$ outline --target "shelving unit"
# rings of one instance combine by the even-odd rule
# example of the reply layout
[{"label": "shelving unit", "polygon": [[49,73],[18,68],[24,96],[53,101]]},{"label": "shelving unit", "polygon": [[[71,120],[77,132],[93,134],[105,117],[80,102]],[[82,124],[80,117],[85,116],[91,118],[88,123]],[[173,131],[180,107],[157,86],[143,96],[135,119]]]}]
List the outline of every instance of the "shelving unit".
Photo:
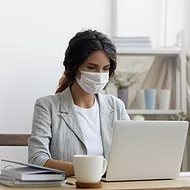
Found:
[{"label": "shelving unit", "polygon": [[[175,115],[181,112],[187,113],[186,91],[186,62],[187,64],[186,56],[186,52],[185,47],[183,42],[181,48],[165,49],[167,48],[161,49],[121,49],[117,48],[117,53],[120,57],[120,55],[125,56],[132,56],[130,55],[137,56],[147,55],[154,56],[163,55],[163,56],[175,58],[176,61],[172,62],[175,64],[176,86],[176,90],[175,94],[176,100],[176,104],[175,109],[165,110],[160,110],[156,109],[156,110],[133,109],[129,109],[127,110],[128,114],[132,116],[132,117],[136,115],[142,115],[146,116],[150,115],[156,118],[156,116],[159,117],[165,117],[169,118],[171,115]],[[187,171],[188,169],[188,155],[187,144],[184,153],[182,168],[182,171]],[[184,42],[184,39],[181,40]]]},{"label": "shelving unit", "polygon": [[179,113],[183,110],[169,109],[171,110],[157,110],[159,109],[154,110],[150,110],[142,109],[144,110],[140,109],[128,109],[127,112],[129,115],[174,115]]},{"label": "shelving unit", "polygon": [[175,56],[175,57],[179,55],[181,51],[179,48],[171,49],[161,48],[163,49],[145,49],[137,48],[133,49],[125,48],[117,48],[117,54],[120,55],[162,55]]},{"label": "shelving unit", "polygon": [[121,48],[117,48],[117,55],[120,56],[143,56],[141,55],[148,56],[157,56],[162,55],[166,57],[176,58],[175,59],[177,60],[172,63],[176,64],[175,69],[176,67],[176,95],[175,93],[176,99],[176,107],[175,109],[167,110],[152,110],[132,109],[128,109],[127,111],[129,115],[173,115],[177,114],[181,112],[187,113],[186,96],[186,53],[185,48],[181,47],[182,48],[173,48],[147,49],[135,48],[137,49]]}]

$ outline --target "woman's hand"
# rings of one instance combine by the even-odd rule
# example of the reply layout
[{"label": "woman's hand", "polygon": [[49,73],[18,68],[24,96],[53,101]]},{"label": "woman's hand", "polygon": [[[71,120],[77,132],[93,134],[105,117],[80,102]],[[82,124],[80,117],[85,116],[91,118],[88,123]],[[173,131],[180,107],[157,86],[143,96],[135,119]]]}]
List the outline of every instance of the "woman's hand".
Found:
[{"label": "woman's hand", "polygon": [[73,176],[74,174],[74,164],[71,162],[66,162],[62,160],[60,160],[48,159],[44,165],[46,167],[52,168],[64,171],[67,175],[68,176]]}]

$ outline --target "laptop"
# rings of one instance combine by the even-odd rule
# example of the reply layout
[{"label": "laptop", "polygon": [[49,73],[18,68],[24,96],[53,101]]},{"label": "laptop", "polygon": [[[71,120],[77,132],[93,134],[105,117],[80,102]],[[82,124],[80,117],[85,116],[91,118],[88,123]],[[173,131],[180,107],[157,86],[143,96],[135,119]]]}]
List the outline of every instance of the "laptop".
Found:
[{"label": "laptop", "polygon": [[109,158],[107,171],[105,177],[101,180],[106,181],[116,181],[139,180],[167,179],[174,179],[178,177],[180,172],[183,156],[187,135],[189,122],[185,121],[123,121],[116,121],[113,135]]}]

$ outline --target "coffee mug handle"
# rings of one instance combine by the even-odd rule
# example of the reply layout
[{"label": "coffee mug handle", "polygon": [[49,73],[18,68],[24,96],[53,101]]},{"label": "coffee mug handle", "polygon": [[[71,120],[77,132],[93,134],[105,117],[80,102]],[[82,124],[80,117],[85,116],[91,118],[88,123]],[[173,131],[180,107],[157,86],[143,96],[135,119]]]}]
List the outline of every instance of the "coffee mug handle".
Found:
[{"label": "coffee mug handle", "polygon": [[102,175],[103,176],[107,169],[107,161],[104,157],[103,160],[103,162]]}]

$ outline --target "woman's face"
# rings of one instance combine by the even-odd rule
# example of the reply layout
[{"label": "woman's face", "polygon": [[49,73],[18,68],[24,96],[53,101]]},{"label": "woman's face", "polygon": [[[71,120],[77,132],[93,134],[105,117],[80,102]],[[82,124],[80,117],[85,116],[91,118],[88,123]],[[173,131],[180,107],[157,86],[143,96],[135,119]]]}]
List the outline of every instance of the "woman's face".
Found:
[{"label": "woman's face", "polygon": [[[81,72],[82,71],[91,72],[101,72],[108,73],[110,68],[110,60],[108,56],[102,51],[95,51],[97,52],[93,52],[84,62],[80,67]],[[80,71],[78,70],[76,74],[77,78],[80,78]]]}]

